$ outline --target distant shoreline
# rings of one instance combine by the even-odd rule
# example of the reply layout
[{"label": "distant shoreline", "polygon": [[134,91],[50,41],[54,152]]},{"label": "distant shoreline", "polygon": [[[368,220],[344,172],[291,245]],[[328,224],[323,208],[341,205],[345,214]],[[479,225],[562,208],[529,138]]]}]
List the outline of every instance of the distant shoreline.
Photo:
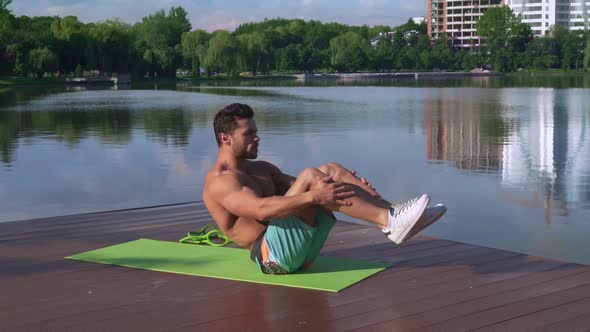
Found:
[{"label": "distant shoreline", "polygon": [[440,72],[429,71],[425,72],[397,72],[375,73],[341,73],[319,74],[298,74],[294,75],[297,79],[304,80],[327,79],[341,79],[345,80],[364,79],[392,79],[415,78],[436,78],[459,77],[471,77],[494,76],[502,76],[506,75],[505,73],[495,72]]},{"label": "distant shoreline", "polygon": [[[533,71],[511,72],[506,73],[500,72],[442,72],[438,71],[408,72],[367,72],[345,73],[294,73],[266,74],[255,76],[250,76],[228,77],[224,76],[204,77],[179,77],[171,78],[163,77],[156,79],[147,78],[133,81],[133,85],[142,85],[155,83],[166,84],[185,82],[219,82],[273,80],[364,80],[386,79],[388,80],[405,79],[436,78],[487,77],[518,76],[579,76],[590,75],[590,72],[579,71],[545,70],[543,71]],[[48,77],[41,79],[37,79],[26,77],[0,77],[0,88],[19,87],[26,86],[63,85],[68,84],[65,78],[52,77]]]}]

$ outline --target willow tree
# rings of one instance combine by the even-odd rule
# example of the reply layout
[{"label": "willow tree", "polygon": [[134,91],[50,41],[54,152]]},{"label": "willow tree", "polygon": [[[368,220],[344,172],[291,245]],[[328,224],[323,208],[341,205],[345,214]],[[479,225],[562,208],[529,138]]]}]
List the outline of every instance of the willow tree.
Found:
[{"label": "willow tree", "polygon": [[590,68],[590,35],[588,35],[586,43],[586,47],[584,51],[584,56],[583,63],[584,69],[589,70]]},{"label": "willow tree", "polygon": [[191,65],[191,72],[192,76],[200,77],[200,67],[205,63],[205,59],[207,52],[208,43],[210,36],[205,30],[196,30],[195,31],[185,32],[182,35],[181,42],[183,55],[185,59],[189,61]]},{"label": "willow tree", "polygon": [[250,33],[242,34],[237,37],[240,44],[241,52],[242,55],[241,60],[243,67],[251,71],[254,76],[259,70],[264,72],[268,70],[272,61],[272,47],[270,38],[265,34],[261,32]]},{"label": "willow tree", "polygon": [[53,72],[57,70],[57,66],[58,62],[57,57],[54,52],[53,52],[46,47],[44,48],[37,48],[30,51],[28,55],[29,68],[31,68],[33,74],[38,78],[42,78],[45,72]]},{"label": "willow tree", "polygon": [[368,40],[364,38],[359,34],[354,32],[348,32],[334,38],[330,41],[331,63],[333,68],[339,71],[354,71],[366,66],[368,57],[366,52],[370,49],[370,44]]},{"label": "willow tree", "polygon": [[127,72],[129,69],[129,49],[130,33],[131,27],[127,24],[118,20],[109,20],[100,22],[88,27],[89,33],[89,39],[86,46],[86,68],[89,69],[99,68],[102,72]]},{"label": "willow tree", "polygon": [[205,60],[205,64],[207,68],[208,73],[212,70],[218,72],[216,73],[225,72],[232,77],[237,73],[237,54],[239,50],[238,47],[238,43],[235,38],[228,32],[224,30],[217,30],[212,34],[212,38],[210,39]]}]

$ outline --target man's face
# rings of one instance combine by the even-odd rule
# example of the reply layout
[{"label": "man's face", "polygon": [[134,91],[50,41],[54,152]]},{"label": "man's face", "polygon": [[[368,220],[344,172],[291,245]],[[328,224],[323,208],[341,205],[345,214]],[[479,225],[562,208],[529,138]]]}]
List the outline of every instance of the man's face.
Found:
[{"label": "man's face", "polygon": [[258,145],[260,139],[257,135],[257,128],[254,119],[246,118],[244,119],[237,119],[238,128],[236,128],[231,136],[231,145],[233,151],[237,158],[252,159],[257,159]]}]

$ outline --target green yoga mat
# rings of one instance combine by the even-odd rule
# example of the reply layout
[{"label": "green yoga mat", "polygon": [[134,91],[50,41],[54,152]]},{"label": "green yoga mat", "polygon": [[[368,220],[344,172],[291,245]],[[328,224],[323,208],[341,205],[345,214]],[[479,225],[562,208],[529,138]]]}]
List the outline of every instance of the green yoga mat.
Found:
[{"label": "green yoga mat", "polygon": [[223,247],[213,247],[152,240],[148,239],[140,239],[135,241],[128,242],[67,257],[68,259],[129,267],[165,272],[258,283],[337,292],[387,268],[390,264],[359,261],[326,257],[319,257],[309,269],[297,273],[284,275],[267,275],[262,273],[256,265],[251,261],[247,250]]}]

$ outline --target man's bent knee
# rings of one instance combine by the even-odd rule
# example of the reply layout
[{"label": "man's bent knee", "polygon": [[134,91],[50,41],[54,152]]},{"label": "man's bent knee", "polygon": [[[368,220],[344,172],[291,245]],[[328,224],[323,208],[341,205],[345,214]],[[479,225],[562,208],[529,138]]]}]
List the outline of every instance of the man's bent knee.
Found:
[{"label": "man's bent knee", "polygon": [[297,178],[298,179],[304,179],[314,181],[314,180],[318,180],[328,175],[325,173],[318,169],[310,167],[308,167],[301,171]]},{"label": "man's bent knee", "polygon": [[337,180],[346,173],[347,173],[351,172],[349,171],[341,165],[335,162],[329,162],[317,168],[321,171],[333,177]]}]

